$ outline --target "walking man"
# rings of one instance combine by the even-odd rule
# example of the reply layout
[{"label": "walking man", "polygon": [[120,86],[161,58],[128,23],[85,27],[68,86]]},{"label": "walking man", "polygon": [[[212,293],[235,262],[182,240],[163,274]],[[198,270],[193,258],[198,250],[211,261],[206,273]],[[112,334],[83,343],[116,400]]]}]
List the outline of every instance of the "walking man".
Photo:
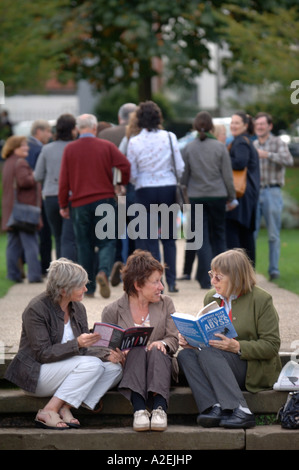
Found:
[{"label": "walking man", "polygon": [[87,295],[94,296],[97,281],[99,285],[101,295],[107,299],[110,295],[110,288],[108,280],[115,257],[116,238],[96,238],[95,228],[98,223],[105,215],[96,215],[96,210],[101,203],[112,206],[115,217],[113,221],[116,228],[116,206],[112,174],[112,168],[115,167],[122,171],[122,184],[127,184],[130,176],[130,164],[126,158],[113,143],[97,138],[97,120],[95,116],[88,114],[83,114],[77,118],[77,125],[80,137],[66,146],[63,154],[59,182],[59,196],[60,212],[63,217],[69,217],[68,203],[70,198],[74,229],[78,252],[78,262],[84,267],[88,274],[89,280]]}]

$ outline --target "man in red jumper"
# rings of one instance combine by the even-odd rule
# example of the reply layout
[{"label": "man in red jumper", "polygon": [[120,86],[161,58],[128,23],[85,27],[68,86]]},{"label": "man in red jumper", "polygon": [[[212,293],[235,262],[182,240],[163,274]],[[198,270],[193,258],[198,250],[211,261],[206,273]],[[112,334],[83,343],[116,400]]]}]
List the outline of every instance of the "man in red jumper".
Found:
[{"label": "man in red jumper", "polygon": [[87,295],[94,296],[96,281],[99,283],[101,295],[106,298],[110,297],[109,277],[115,256],[116,238],[107,237],[103,239],[97,238],[95,232],[96,225],[104,216],[95,215],[96,209],[100,204],[107,204],[113,207],[114,221],[116,227],[117,213],[112,174],[112,167],[118,168],[122,174],[122,184],[127,184],[130,176],[130,164],[126,158],[113,143],[96,137],[97,131],[97,120],[95,116],[88,114],[83,114],[76,119],[80,138],[66,145],[62,159],[59,182],[59,202],[61,215],[66,218],[71,217],[68,206],[71,201],[71,211],[78,252],[78,262],[84,267],[88,274],[89,280]]}]

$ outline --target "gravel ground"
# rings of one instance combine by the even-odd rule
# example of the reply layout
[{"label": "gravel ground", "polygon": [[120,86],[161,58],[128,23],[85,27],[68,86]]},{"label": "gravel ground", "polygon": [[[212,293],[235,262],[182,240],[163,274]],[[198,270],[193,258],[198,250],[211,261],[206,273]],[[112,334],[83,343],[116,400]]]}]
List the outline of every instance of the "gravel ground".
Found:
[{"label": "gravel ground", "polygon": [[[24,309],[30,300],[44,290],[46,282],[38,284],[28,284],[26,280],[23,283],[12,286],[6,296],[0,299],[0,346],[4,344],[6,352],[13,353],[17,352],[21,329],[21,317]],[[269,282],[262,276],[258,274],[258,285],[268,291],[272,296],[280,318],[281,348],[281,352],[293,352],[299,348],[299,296],[284,289],[279,288],[273,283]],[[179,289],[178,293],[171,294],[177,311],[192,313],[196,313],[203,305],[203,299],[207,290],[201,289],[196,280],[189,281],[178,281],[177,285]],[[83,301],[86,307],[89,321],[89,326],[92,327],[95,321],[100,321],[101,317],[101,313],[104,307],[121,296],[123,292],[121,283],[119,286],[111,288],[111,295],[109,299],[103,299],[97,290],[94,299],[87,298]],[[177,240],[177,274],[178,278],[182,274],[184,250],[184,240]],[[164,293],[167,294],[167,288]]]}]

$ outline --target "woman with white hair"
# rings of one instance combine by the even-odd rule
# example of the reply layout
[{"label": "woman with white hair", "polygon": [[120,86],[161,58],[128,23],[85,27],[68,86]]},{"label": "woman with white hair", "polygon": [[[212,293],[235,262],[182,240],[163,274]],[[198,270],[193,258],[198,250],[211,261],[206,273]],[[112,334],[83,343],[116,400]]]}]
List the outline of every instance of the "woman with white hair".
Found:
[{"label": "woman with white hair", "polygon": [[88,281],[87,273],[81,266],[61,257],[60,259],[52,262],[49,269],[46,291],[30,301],[23,314],[22,330],[19,350],[8,369],[6,373],[6,378],[24,390],[39,397],[52,397],[43,409],[38,411],[35,420],[37,426],[49,429],[65,430],[71,427],[79,427],[80,423],[71,413],[71,407],[77,408],[81,405],[89,409],[94,410],[102,397],[110,388],[117,384],[122,375],[122,369],[117,352],[112,351],[105,362],[94,355],[98,352],[98,347],[92,350],[88,349],[101,337],[96,333],[89,333],[86,311],[81,301],[86,290],[85,286]]}]

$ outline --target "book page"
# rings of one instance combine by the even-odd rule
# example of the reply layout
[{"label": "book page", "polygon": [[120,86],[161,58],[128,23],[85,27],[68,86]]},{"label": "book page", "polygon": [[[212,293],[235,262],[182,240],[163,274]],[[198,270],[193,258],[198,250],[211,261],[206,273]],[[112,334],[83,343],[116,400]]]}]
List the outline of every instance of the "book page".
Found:
[{"label": "book page", "polygon": [[210,312],[211,311],[219,308],[219,306],[217,302],[216,301],[212,301],[200,310],[196,316],[196,318],[198,318],[206,313]]},{"label": "book page", "polygon": [[115,349],[116,347],[120,347],[121,342],[123,335],[123,330],[120,328],[116,328],[115,326],[107,324],[95,324],[94,328],[94,332],[96,332],[100,334],[101,335],[101,339],[94,344],[93,346],[107,347]]}]

